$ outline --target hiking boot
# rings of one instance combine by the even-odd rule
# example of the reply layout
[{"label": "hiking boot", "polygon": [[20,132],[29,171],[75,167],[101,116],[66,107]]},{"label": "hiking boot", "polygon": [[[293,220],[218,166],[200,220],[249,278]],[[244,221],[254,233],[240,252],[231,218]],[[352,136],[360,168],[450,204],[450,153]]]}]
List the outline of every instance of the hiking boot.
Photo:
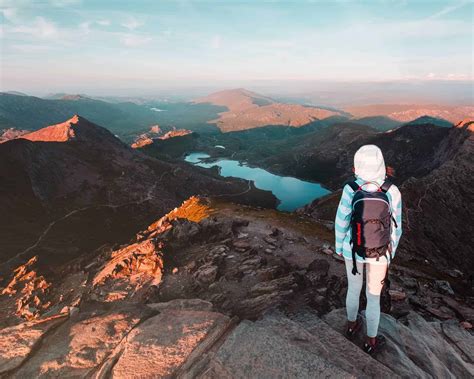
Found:
[{"label": "hiking boot", "polygon": [[347,327],[345,334],[348,339],[352,340],[360,329],[361,329],[362,325],[362,320],[359,318],[358,317],[355,323],[352,327]]},{"label": "hiking boot", "polygon": [[376,337],[375,344],[371,344],[366,342],[363,346],[363,350],[368,354],[372,356],[376,354],[385,346],[386,342],[386,341],[385,337],[380,335]]}]

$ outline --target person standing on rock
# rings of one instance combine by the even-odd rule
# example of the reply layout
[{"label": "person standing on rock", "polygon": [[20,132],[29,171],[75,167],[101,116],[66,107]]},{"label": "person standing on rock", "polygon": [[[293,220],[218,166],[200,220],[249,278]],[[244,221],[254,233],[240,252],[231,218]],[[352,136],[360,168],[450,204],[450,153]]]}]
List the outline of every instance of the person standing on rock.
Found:
[{"label": "person standing on rock", "polygon": [[402,233],[401,217],[402,211],[401,194],[397,187],[388,180],[387,173],[393,170],[386,168],[383,155],[380,149],[374,145],[364,145],[354,155],[354,168],[355,180],[345,183],[339,204],[335,221],[335,248],[338,255],[344,257],[348,281],[346,304],[348,322],[346,336],[352,339],[361,328],[362,322],[358,316],[360,295],[363,284],[363,272],[366,271],[366,295],[367,301],[366,314],[367,338],[363,347],[364,351],[370,354],[377,352],[385,343],[383,336],[377,336],[380,318],[380,296],[390,263],[393,259]]}]

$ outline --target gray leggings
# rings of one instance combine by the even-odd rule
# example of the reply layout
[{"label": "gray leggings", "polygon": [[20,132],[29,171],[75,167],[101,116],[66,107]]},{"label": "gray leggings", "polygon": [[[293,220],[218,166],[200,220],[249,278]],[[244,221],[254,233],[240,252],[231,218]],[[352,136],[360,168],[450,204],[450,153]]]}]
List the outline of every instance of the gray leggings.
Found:
[{"label": "gray leggings", "polygon": [[367,337],[376,337],[380,319],[380,297],[383,285],[382,282],[384,280],[387,268],[387,264],[381,260],[375,264],[357,262],[357,267],[359,274],[353,275],[352,272],[353,265],[352,260],[345,259],[346,270],[348,279],[348,288],[346,302],[347,317],[349,321],[355,321],[359,310],[359,300],[363,282],[363,268],[366,267],[366,290],[367,304],[366,311],[367,333]]}]

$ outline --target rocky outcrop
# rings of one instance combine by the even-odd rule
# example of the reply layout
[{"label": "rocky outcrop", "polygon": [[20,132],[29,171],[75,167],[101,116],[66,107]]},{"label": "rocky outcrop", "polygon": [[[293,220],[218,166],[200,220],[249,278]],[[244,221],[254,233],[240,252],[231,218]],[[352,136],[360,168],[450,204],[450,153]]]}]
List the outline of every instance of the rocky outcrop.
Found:
[{"label": "rocky outcrop", "polygon": [[310,313],[305,315],[307,324],[292,320],[282,314],[268,314],[256,322],[244,321],[237,326],[218,349],[202,358],[205,362],[199,373],[193,372],[196,377],[215,378],[241,378],[250,377],[254,378],[285,377],[312,378],[317,377],[340,378],[367,377],[398,377],[392,370],[372,359],[356,346],[349,344],[342,335],[334,331],[316,315]]},{"label": "rocky outcrop", "polygon": [[[382,314],[379,332],[387,338],[387,347],[375,358],[380,362],[403,377],[434,377],[438,378],[455,377],[472,377],[474,373],[474,361],[473,356],[474,336],[462,328],[458,323],[450,321],[443,322],[437,321],[429,322],[414,312],[410,312],[403,320],[397,320],[388,315]],[[324,320],[333,328],[338,331],[343,331],[346,323],[345,309],[338,309],[324,316]],[[358,338],[355,343],[362,344],[362,339]]]},{"label": "rocky outcrop", "polygon": [[24,323],[12,327],[4,328],[0,331],[0,375],[4,375],[20,367],[38,349],[40,341],[44,338],[46,334],[50,332],[62,323],[66,321],[67,315],[65,314],[35,322]]},{"label": "rocky outcrop", "polygon": [[158,137],[159,139],[164,140],[177,137],[180,137],[191,134],[192,132],[192,131],[184,129],[176,129],[169,131],[162,136]]},{"label": "rocky outcrop", "polygon": [[36,352],[11,374],[11,378],[40,377],[84,377],[89,376],[105,361],[112,351],[140,321],[147,318],[150,313],[146,308],[134,306],[117,307],[113,310],[109,311],[95,307],[80,312],[45,337]]},{"label": "rocky outcrop", "polygon": [[112,252],[111,257],[103,266],[93,279],[92,284],[94,287],[94,298],[106,301],[112,301],[128,299],[141,299],[143,301],[149,287],[158,285],[161,281],[163,269],[163,263],[161,253],[159,247],[150,239],[145,240],[132,244],[122,249]]},{"label": "rocky outcrop", "polygon": [[131,145],[131,147],[135,149],[144,147],[145,146],[153,143],[153,139],[152,139],[146,135],[140,135],[140,136],[135,139],[135,140]]},{"label": "rocky outcrop", "polygon": [[[156,148],[161,151],[158,152],[163,153],[161,150],[169,150],[169,146],[162,142],[168,140],[172,138],[183,137],[192,134],[193,132],[189,130],[183,129],[173,129],[163,134],[158,126],[155,126],[151,128],[150,132],[139,135],[131,145],[132,148],[136,149],[140,149],[153,144],[157,145]],[[150,155],[155,156],[148,149],[144,151]]]},{"label": "rocky outcrop", "polygon": [[150,127],[149,132],[141,134],[136,137],[134,142],[131,145],[132,148],[140,148],[153,143],[153,138],[155,138],[162,133],[162,131],[159,125],[154,125]]},{"label": "rocky outcrop", "polygon": [[[329,243],[332,233],[323,225],[293,215],[240,206],[226,202],[192,198],[139,233],[131,243],[115,249],[99,249],[95,254],[62,267],[60,280],[43,275],[49,286],[41,301],[51,303],[29,322],[13,317],[0,334],[0,372],[9,377],[178,377],[182,378],[287,377],[339,377],[472,376],[472,305],[448,284],[434,281],[428,274],[393,265],[391,272],[391,316],[383,316],[381,330],[389,340],[388,349],[374,360],[360,349],[361,339],[351,344],[341,335],[345,325],[344,297],[346,288],[344,265],[334,257],[333,246]],[[29,286],[21,278],[38,269],[34,260],[30,265],[17,271],[0,303],[2,319],[15,312],[7,306]]]},{"label": "rocky outcrop", "polygon": [[3,143],[12,139],[18,138],[19,137],[27,133],[29,133],[29,131],[25,130],[21,130],[13,128],[7,128],[9,129],[0,130],[0,143]]},{"label": "rocky outcrop", "polygon": [[179,310],[171,309],[161,311],[159,315],[150,318],[138,326],[130,333],[120,347],[121,351],[117,353],[116,362],[110,371],[110,375],[115,378],[146,377],[170,377],[185,363],[198,357],[200,350],[204,348],[207,343],[206,339],[210,338],[211,342],[225,331],[229,325],[230,319],[223,315],[215,312],[186,309]]},{"label": "rocky outcrop", "polygon": [[79,123],[79,117],[76,115],[69,120],[63,123],[46,127],[37,131],[26,134],[20,137],[32,141],[55,142],[66,142],[76,138],[75,130],[73,126]]},{"label": "rocky outcrop", "polygon": [[22,265],[15,270],[12,278],[1,292],[1,295],[10,297],[10,303],[14,302],[16,310],[15,312],[16,316],[23,318],[27,320],[31,320],[37,317],[50,307],[51,303],[47,300],[48,290],[51,284],[47,282],[43,276],[37,274],[37,255],[29,260],[26,264]]},{"label": "rocky outcrop", "polygon": [[87,304],[79,311],[67,319],[63,316],[34,323],[26,323],[2,330],[0,334],[0,373],[12,378],[37,377],[94,377],[98,378],[161,377],[169,377],[181,371],[185,372],[211,346],[223,335],[232,324],[228,317],[212,311],[200,300],[188,301],[184,300],[161,304],[152,304],[148,307],[144,306],[119,305],[112,310],[108,310],[96,304]]}]

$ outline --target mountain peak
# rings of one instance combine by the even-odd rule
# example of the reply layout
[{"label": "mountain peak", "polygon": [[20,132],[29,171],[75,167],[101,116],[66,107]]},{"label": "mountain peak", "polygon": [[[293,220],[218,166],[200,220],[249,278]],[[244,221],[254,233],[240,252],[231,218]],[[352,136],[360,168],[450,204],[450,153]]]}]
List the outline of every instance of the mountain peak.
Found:
[{"label": "mountain peak", "polygon": [[316,107],[308,107],[298,104],[281,103],[269,97],[252,92],[243,88],[237,88],[213,93],[207,96],[195,100],[194,103],[208,103],[227,108],[227,111],[219,112],[219,118],[207,122],[215,125],[222,131],[227,132],[249,129],[271,125],[280,125],[296,127],[308,124],[316,120],[323,119],[332,116],[341,114],[340,112]]},{"label": "mountain peak", "polygon": [[216,105],[227,107],[231,112],[239,112],[254,108],[275,103],[273,99],[250,91],[243,88],[237,88],[235,89],[223,90],[195,100],[195,103],[210,103]]},{"label": "mountain peak", "polygon": [[[30,133],[20,136],[22,138],[37,142],[67,142],[73,140],[90,140],[101,139],[103,134],[102,128],[89,121],[83,117],[75,113],[71,118],[64,122],[52,125],[46,127]],[[106,132],[109,136],[113,137],[110,133]]]},{"label": "mountain peak", "polygon": [[56,142],[65,142],[75,138],[76,137],[73,125],[79,125],[82,119],[78,115],[74,115],[74,116],[65,122],[49,126],[27,134],[23,135],[21,138],[27,139],[31,141]]}]

